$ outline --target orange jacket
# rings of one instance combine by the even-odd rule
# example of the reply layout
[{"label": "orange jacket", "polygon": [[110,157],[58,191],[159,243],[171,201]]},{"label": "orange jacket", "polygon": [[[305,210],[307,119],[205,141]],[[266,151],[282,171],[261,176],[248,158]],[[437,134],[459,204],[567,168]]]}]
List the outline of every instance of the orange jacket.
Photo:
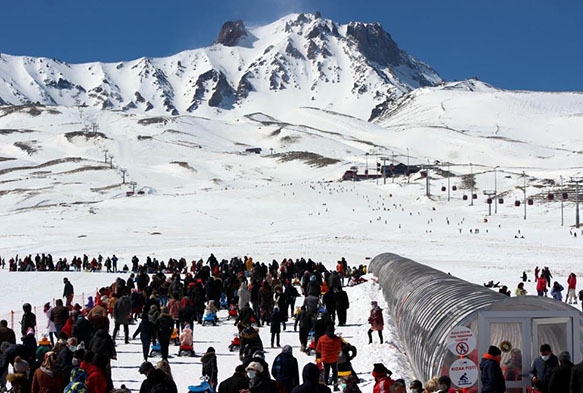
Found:
[{"label": "orange jacket", "polygon": [[340,337],[333,334],[325,334],[319,338],[318,343],[316,348],[316,352],[321,354],[321,359],[322,363],[335,363],[338,361],[339,353],[342,349],[342,345]]}]

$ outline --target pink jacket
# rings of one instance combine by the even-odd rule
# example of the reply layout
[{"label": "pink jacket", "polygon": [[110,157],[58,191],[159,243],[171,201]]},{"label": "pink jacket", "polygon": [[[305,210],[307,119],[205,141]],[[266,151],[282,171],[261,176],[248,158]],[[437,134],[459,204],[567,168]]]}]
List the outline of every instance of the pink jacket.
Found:
[{"label": "pink jacket", "polygon": [[180,336],[180,346],[185,347],[189,347],[193,345],[193,331],[189,328],[184,328],[181,333]]}]

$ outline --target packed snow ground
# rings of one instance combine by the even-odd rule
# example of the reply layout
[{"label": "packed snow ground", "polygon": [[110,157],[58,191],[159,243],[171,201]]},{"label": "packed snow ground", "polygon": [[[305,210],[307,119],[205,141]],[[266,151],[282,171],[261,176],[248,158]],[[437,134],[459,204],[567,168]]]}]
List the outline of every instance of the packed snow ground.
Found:
[{"label": "packed snow ground", "polygon": [[[342,256],[354,267],[383,252],[394,252],[481,285],[491,279],[514,289],[523,271],[531,278],[534,266],[549,266],[554,278],[564,285],[570,271],[583,278],[579,260],[583,243],[583,233],[573,228],[575,221],[574,187],[568,178],[581,175],[582,154],[569,148],[577,145],[583,95],[502,91],[476,83],[462,82],[414,92],[378,125],[316,108],[298,108],[285,99],[261,113],[241,115],[217,113],[212,119],[188,116],[150,118],[110,111],[57,107],[3,107],[0,111],[0,255],[7,260],[16,255],[51,253],[55,258],[116,253],[121,268],[134,254],[140,257],[206,259],[212,252],[219,258],[248,255],[261,262],[303,257],[323,262],[331,270]],[[384,303],[376,286],[370,282],[347,290],[351,301],[347,326],[340,331],[360,351],[353,366],[364,380],[362,392],[372,392],[370,371],[374,362],[382,361],[397,377],[412,378],[406,355],[385,309],[387,343],[367,345],[367,318],[371,298]],[[9,320],[11,309],[19,311],[23,302],[31,302],[39,311],[44,303],[62,294],[62,273],[12,273],[0,271],[4,294],[0,315]],[[426,181],[418,175],[386,181],[338,182],[343,172],[353,165],[372,168],[380,157],[414,165],[441,162],[430,174],[431,197],[426,197]],[[238,358],[226,349],[236,329],[225,321],[219,327],[195,327],[195,348],[199,354],[211,345],[218,350],[220,380],[232,375]],[[113,379],[135,390],[142,378],[136,370],[141,361],[140,345],[136,342],[119,345],[119,360],[114,362]],[[181,391],[198,382],[200,363],[197,358],[172,358],[171,363]],[[67,273],[78,293],[93,294],[96,288],[111,283],[117,275]],[[496,189],[505,200],[489,213],[483,191]],[[282,344],[291,343],[302,365],[310,359],[298,351],[297,335],[288,331],[282,335]],[[315,164],[304,158],[286,161],[286,153],[312,153],[320,158]],[[122,169],[143,195],[126,196],[132,185],[122,182]],[[246,147],[263,147],[263,155],[241,154]],[[463,200],[469,193],[472,178],[477,200]],[[526,185],[526,195],[535,202],[525,207],[522,187]],[[96,134],[82,129],[94,122],[99,128]],[[268,329],[261,330],[264,343],[269,343]],[[528,282],[525,289],[534,294],[534,282]],[[561,192],[569,192],[569,199],[562,204]],[[268,350],[269,363],[279,350]],[[553,202],[545,199],[548,192],[556,193]],[[339,160],[320,167],[323,159]],[[451,183],[450,194],[440,190]],[[113,155],[113,163],[103,161]]]},{"label": "packed snow ground", "polygon": [[[534,266],[549,266],[555,279],[565,285],[567,276],[572,271],[583,278],[578,261],[583,240],[583,234],[572,227],[574,204],[565,204],[565,226],[560,226],[560,211],[557,204],[536,204],[527,208],[527,220],[522,219],[523,210],[507,204],[498,206],[498,214],[487,215],[487,204],[477,202],[472,206],[458,194],[449,202],[438,193],[435,200],[412,196],[423,191],[421,184],[377,184],[372,180],[356,183],[304,183],[267,186],[244,190],[219,191],[180,197],[161,195],[115,199],[97,205],[63,208],[57,215],[55,210],[43,209],[6,215],[3,220],[13,236],[6,236],[2,258],[33,252],[51,252],[55,258],[116,253],[120,269],[135,253],[143,260],[147,254],[162,259],[185,256],[188,260],[206,258],[213,252],[219,259],[247,255],[267,264],[273,259],[309,257],[333,269],[337,260],[344,256],[352,267],[367,263],[369,259],[383,252],[394,252],[479,284],[491,280],[500,281],[513,291],[523,270],[531,277]],[[385,343],[369,345],[366,334],[370,299],[379,300],[382,308],[385,304],[377,285],[370,281],[347,290],[351,304],[348,314],[348,326],[339,329],[343,337],[357,347],[359,354],[352,364],[363,380],[362,392],[372,392],[371,364],[382,361],[392,371],[395,378],[402,377],[408,382],[414,378],[398,335],[391,326],[389,312],[385,309]],[[5,270],[0,272],[5,294],[1,316],[8,319],[10,309],[18,311],[24,301],[37,306],[37,316],[44,303],[62,295],[62,276],[67,275],[75,286],[77,294],[93,295],[97,288],[112,283],[118,275],[103,273],[16,273]],[[221,311],[219,326],[195,327],[195,351],[201,355],[209,345],[217,350],[219,361],[219,381],[230,376],[238,362],[237,354],[229,352],[227,348],[236,329],[226,318],[226,311]],[[116,387],[123,383],[133,390],[138,388],[142,379],[137,370],[142,359],[139,339],[125,345],[118,340],[118,360],[113,362],[113,377]],[[200,358],[174,357],[170,361],[180,391],[185,392],[188,385],[199,383],[201,368]],[[299,352],[298,337],[289,324],[287,331],[282,333],[281,345],[291,344],[301,366],[314,359]],[[267,360],[270,365],[280,349],[269,349],[270,336],[269,327],[263,327],[260,332],[267,351]],[[535,294],[534,282],[528,282],[525,289]],[[237,209],[231,208],[236,199]]]}]

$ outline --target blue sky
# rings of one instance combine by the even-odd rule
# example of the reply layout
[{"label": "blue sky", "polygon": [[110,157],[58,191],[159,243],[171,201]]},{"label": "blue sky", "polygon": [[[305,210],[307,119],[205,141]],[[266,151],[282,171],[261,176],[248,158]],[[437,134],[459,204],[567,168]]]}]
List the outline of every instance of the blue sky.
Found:
[{"label": "blue sky", "polygon": [[249,26],[269,23],[289,13],[321,11],[323,17],[342,23],[351,21],[380,22],[402,49],[433,67],[445,80],[457,80],[475,77],[501,88],[552,91],[583,91],[583,1],[579,0],[417,0],[406,1],[380,0],[181,0],[20,0],[2,2],[1,14],[0,52],[16,55],[41,56],[60,59],[72,63],[93,61],[112,62],[143,57],[163,57],[185,50],[208,46],[215,40],[222,24],[228,20],[241,19]]}]

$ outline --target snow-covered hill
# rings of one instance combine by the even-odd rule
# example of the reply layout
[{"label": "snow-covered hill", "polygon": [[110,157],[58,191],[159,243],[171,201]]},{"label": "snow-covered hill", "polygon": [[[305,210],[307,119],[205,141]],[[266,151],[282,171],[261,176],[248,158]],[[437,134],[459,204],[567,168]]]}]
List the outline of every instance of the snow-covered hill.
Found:
[{"label": "snow-covered hill", "polygon": [[316,106],[368,119],[377,105],[384,105],[417,87],[437,85],[442,80],[433,69],[402,51],[378,23],[352,23],[340,25],[317,14],[292,14],[266,26],[247,29],[241,21],[225,23],[217,41],[210,47],[187,51],[165,58],[142,58],[127,62],[109,63],[68,64],[57,59],[18,57],[2,54],[0,58],[0,104],[15,105],[37,103],[45,105],[78,106],[161,115],[173,115],[193,113],[202,116],[211,116],[225,112],[248,113],[258,111],[268,103],[281,102],[285,111],[285,103],[292,102],[299,106]]}]

